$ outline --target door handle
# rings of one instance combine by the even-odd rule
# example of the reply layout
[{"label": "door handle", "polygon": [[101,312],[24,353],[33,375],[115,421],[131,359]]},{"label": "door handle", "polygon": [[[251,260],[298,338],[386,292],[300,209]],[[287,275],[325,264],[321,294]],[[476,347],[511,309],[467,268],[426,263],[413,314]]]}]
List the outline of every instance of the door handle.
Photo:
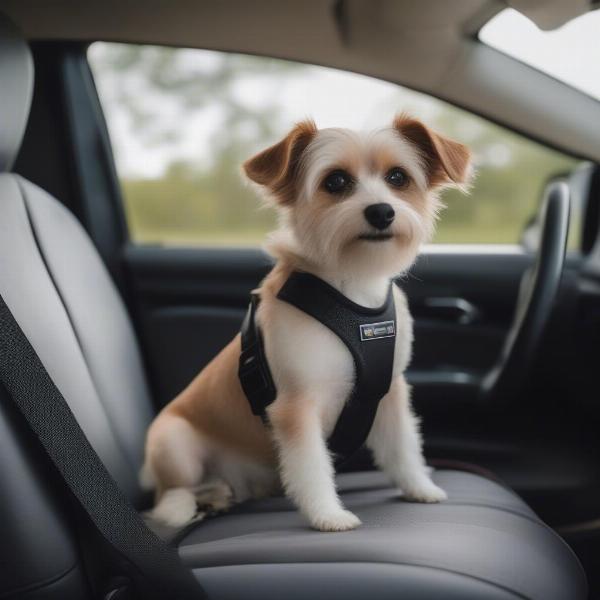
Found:
[{"label": "door handle", "polygon": [[465,325],[471,324],[479,320],[481,313],[477,307],[466,299],[458,297],[432,297],[424,299],[424,304],[429,314],[433,313],[435,317],[453,321]]}]

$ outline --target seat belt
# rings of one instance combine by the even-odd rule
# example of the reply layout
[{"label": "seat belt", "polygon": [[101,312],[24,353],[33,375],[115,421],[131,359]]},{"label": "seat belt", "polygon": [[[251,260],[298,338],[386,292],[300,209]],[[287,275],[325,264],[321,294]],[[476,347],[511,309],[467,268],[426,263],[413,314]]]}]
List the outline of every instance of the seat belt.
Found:
[{"label": "seat belt", "polygon": [[[189,569],[184,566],[175,548],[166,544],[151,531],[108,472],[82,430],[61,393],[54,383],[0,294],[0,381],[25,419],[81,508],[89,524],[113,553],[120,572],[115,574],[131,581],[135,597],[154,600],[196,600],[208,597]],[[128,598],[129,586],[126,584],[105,594],[105,599]]]}]

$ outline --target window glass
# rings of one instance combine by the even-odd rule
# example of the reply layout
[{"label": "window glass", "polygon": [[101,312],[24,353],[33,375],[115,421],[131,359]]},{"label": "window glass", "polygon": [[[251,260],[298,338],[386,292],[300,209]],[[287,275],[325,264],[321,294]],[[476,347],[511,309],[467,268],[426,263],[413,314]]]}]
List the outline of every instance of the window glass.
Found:
[{"label": "window glass", "polygon": [[240,164],[255,152],[277,141],[298,120],[311,115],[319,127],[340,126],[361,129],[384,126],[397,112],[407,111],[441,132],[467,144],[474,150],[477,175],[469,197],[452,190],[444,195],[446,205],[434,241],[440,243],[517,243],[537,207],[544,184],[553,175],[573,170],[574,159],[540,145],[436,99],[376,79],[337,70],[260,57],[210,51],[95,42],[90,48],[89,56],[112,141],[131,237],[135,242],[174,245],[258,245],[275,225],[274,210],[262,208],[254,190],[241,179]]},{"label": "window glass", "polygon": [[600,10],[589,12],[570,21],[558,29],[550,31],[542,31],[531,21],[514,9],[504,9],[493,18],[479,31],[479,38],[482,42],[556,78],[600,101]]}]

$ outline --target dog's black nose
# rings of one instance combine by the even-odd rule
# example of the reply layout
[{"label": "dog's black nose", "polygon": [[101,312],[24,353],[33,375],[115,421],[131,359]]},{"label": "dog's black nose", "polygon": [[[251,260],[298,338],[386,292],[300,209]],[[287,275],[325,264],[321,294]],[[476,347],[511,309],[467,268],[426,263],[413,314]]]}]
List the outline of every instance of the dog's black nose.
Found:
[{"label": "dog's black nose", "polygon": [[364,211],[364,214],[367,222],[379,230],[385,230],[393,221],[395,216],[395,212],[392,206],[387,203],[378,203],[367,206]]}]

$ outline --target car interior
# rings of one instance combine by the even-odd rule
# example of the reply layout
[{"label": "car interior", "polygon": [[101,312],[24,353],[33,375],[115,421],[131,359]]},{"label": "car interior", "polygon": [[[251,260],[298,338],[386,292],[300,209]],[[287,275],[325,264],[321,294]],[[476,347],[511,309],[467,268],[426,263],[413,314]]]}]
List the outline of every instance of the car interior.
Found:
[{"label": "car interior", "polygon": [[[401,598],[573,600],[600,597],[600,385],[596,376],[600,327],[600,71],[587,73],[598,97],[484,42],[481,30],[509,9],[545,33],[600,14],[598,6],[586,0],[426,0],[357,0],[158,2],[0,0],[0,297],[109,476],[132,515],[134,545],[163,544],[193,577],[191,597],[223,599]],[[427,245],[408,275],[399,278],[415,321],[415,348],[407,376],[424,434],[426,458],[449,500],[435,505],[404,502],[362,450],[336,476],[343,502],[364,524],[354,531],[328,534],[312,531],[284,496],[247,502],[173,533],[140,518],[153,499],[138,483],[146,431],[152,419],[239,330],[252,291],[273,265],[260,246],[263,229],[250,241],[211,243],[218,217],[202,212],[207,243],[139,233],[147,203],[132,204],[133,194],[155,194],[150,184],[125,177],[125,157],[150,181],[159,181],[151,163],[171,142],[159,132],[155,151],[145,139],[128,141],[134,131],[111,106],[152,123],[153,115],[142,112],[144,97],[127,94],[129,82],[141,77],[140,60],[163,60],[154,48],[185,52],[185,65],[205,51],[239,55],[241,68],[261,72],[260,57],[284,61],[271,75],[281,87],[269,92],[286,104],[283,81],[314,65],[354,77],[369,76],[364,86],[400,86],[457,108],[507,136],[517,136],[556,167],[519,166],[519,177],[536,176],[536,185],[514,180],[526,201],[502,204],[509,188],[498,185],[487,231],[467,222],[468,241]],[[32,380],[27,361],[14,360],[14,328],[0,318],[0,599],[114,599],[150,597],[151,593],[110,540],[100,540],[94,518],[53,458],[57,448],[76,463],[84,454],[77,436],[39,437],[16,398]],[[155,222],[173,219],[175,230],[193,220],[173,193]],[[117,540],[124,525],[112,493],[105,494],[103,518]],[[162,72],[146,70],[165,89],[185,87],[169,61]],[[32,408],[51,424],[55,391],[35,397]],[[240,177],[230,161],[225,179],[216,179],[215,207],[228,203],[231,192],[217,182]],[[512,242],[494,237],[512,213],[519,215]],[[195,93],[225,103],[217,77]],[[185,597],[170,589],[168,569],[157,567],[163,597]],[[488,164],[514,169],[494,145]],[[176,106],[172,118],[176,131],[189,127]],[[128,77],[106,69],[110,56]],[[489,181],[483,158],[478,176]],[[239,228],[249,219],[240,208]],[[246,134],[232,126],[232,137]]]}]

